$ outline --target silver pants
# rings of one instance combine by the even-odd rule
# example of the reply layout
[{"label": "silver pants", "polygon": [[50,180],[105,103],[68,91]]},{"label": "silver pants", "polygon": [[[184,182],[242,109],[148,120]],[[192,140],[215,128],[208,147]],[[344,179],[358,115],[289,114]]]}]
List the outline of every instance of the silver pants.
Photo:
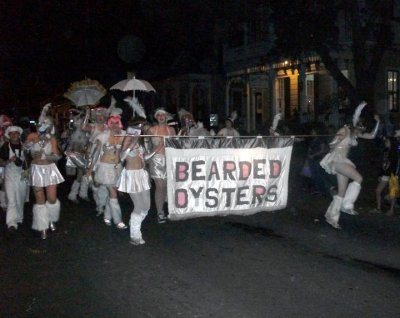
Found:
[{"label": "silver pants", "polygon": [[12,226],[16,228],[18,227],[18,223],[22,223],[24,215],[24,205],[28,186],[25,180],[21,179],[21,175],[22,169],[16,168],[12,168],[6,167],[5,184],[5,188],[7,203],[7,207],[6,222],[8,227]]}]

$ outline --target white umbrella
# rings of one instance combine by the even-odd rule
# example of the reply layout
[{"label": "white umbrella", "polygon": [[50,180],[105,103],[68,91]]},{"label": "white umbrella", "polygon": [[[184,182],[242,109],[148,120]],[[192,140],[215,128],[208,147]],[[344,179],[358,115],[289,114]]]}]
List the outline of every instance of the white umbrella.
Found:
[{"label": "white umbrella", "polygon": [[87,79],[85,80],[79,81],[72,83],[69,89],[64,95],[67,98],[73,102],[77,107],[89,105],[96,105],[102,97],[106,95],[107,91],[99,82],[91,79]]},{"label": "white umbrella", "polygon": [[130,91],[132,90],[133,92],[138,91],[145,91],[149,92],[152,91],[156,92],[155,91],[154,87],[148,82],[147,81],[134,78],[130,79],[123,80],[117,83],[110,88],[111,89],[116,89],[124,91]]}]

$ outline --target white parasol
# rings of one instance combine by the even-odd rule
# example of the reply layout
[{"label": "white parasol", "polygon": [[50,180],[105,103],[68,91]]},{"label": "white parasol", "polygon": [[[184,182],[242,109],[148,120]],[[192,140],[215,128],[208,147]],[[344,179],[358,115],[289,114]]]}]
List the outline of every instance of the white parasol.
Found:
[{"label": "white parasol", "polygon": [[133,91],[133,95],[135,95],[135,91],[145,91],[149,92],[151,91],[155,92],[155,90],[153,86],[148,82],[144,80],[137,79],[134,77],[135,78],[123,80],[117,83],[110,88],[111,90],[115,89],[123,91]]},{"label": "white parasol", "polygon": [[72,83],[69,89],[64,95],[64,97],[68,98],[75,106],[79,107],[89,105],[96,105],[102,97],[106,95],[107,91],[98,81],[89,79],[84,79],[86,80],[79,81]]}]

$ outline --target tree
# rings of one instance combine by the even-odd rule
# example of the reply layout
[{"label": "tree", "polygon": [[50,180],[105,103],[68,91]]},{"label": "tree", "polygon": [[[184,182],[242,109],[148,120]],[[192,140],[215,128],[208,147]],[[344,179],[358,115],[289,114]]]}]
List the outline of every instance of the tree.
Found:
[{"label": "tree", "polygon": [[[360,100],[367,100],[371,105],[374,100],[374,88],[383,54],[392,45],[393,8],[394,0],[366,0],[362,1],[350,0],[305,0],[293,1],[271,0],[270,5],[272,12],[271,16],[276,38],[274,54],[279,53],[291,58],[298,59],[310,52],[315,52],[320,58],[326,68],[355,106]],[[339,57],[343,50],[350,50],[353,61],[355,79],[354,83],[348,80],[341,71],[339,64]],[[343,41],[343,32],[348,32],[349,47]],[[343,21],[342,28],[339,28],[339,22]]]}]

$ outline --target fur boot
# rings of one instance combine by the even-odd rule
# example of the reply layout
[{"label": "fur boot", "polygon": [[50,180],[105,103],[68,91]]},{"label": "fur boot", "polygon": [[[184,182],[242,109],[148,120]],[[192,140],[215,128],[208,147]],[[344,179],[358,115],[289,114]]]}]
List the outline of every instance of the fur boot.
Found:
[{"label": "fur boot", "polygon": [[354,204],[358,197],[361,189],[361,185],[353,180],[348,186],[342,203],[341,210],[343,212],[351,215],[355,215],[359,214],[354,210]]},{"label": "fur boot", "polygon": [[46,204],[34,204],[33,206],[33,210],[32,229],[39,231],[44,231],[48,229],[49,225],[48,210]]},{"label": "fur boot", "polygon": [[337,229],[341,229],[340,224],[339,226],[340,209],[342,204],[343,198],[338,196],[334,196],[332,201],[327,210],[325,214],[325,218],[327,223],[328,223],[333,227]]}]

